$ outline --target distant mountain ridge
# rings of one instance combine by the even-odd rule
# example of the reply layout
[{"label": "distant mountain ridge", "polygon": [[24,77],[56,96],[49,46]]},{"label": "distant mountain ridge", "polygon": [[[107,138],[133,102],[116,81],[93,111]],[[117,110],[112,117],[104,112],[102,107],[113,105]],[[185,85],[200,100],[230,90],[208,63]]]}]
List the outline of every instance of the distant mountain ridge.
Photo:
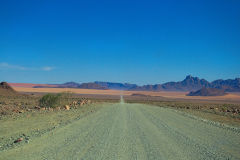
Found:
[{"label": "distant mountain ridge", "polygon": [[228,92],[236,92],[240,91],[240,78],[235,78],[237,79],[233,79],[223,80],[221,79],[213,81],[211,84],[211,88],[215,88],[222,89]]},{"label": "distant mountain ridge", "polygon": [[132,88],[138,87],[137,86],[136,84],[122,83],[105,82],[96,81],[93,83],[95,83],[104,87],[108,88],[108,89],[123,90],[130,90]]},{"label": "distant mountain ridge", "polygon": [[[147,85],[140,86],[135,84],[125,83],[124,83],[102,82],[98,81],[87,83],[82,83],[82,84],[74,82],[69,82],[62,84],[56,85],[53,87],[49,86],[52,88],[74,88],[95,89],[107,89],[122,90],[143,91],[187,91],[185,92],[191,91],[195,91],[199,90],[204,87],[207,88],[215,88],[223,90],[229,92],[239,92],[240,90],[240,78],[224,80],[220,79],[212,82],[208,82],[207,80],[198,78],[199,77],[194,77],[190,75],[188,75],[184,80],[176,82],[169,82],[161,84]],[[42,88],[45,86],[35,86],[35,88]]]},{"label": "distant mountain ridge", "polygon": [[100,85],[93,82],[89,83],[82,83],[82,84],[74,82],[66,82],[68,83],[53,85],[55,86],[35,86],[32,88],[75,88],[90,89],[108,89],[107,87],[103,86]]},{"label": "distant mountain ridge", "polygon": [[213,88],[208,88],[204,87],[199,90],[195,91],[191,91],[191,92],[186,95],[188,96],[223,96],[227,94],[223,89]]},{"label": "distant mountain ridge", "polygon": [[187,91],[198,90],[203,87],[210,87],[210,83],[206,80],[204,79],[200,79],[197,77],[193,77],[190,75],[188,75],[183,81],[177,82],[171,82],[165,83],[162,85],[163,89],[169,91],[169,90],[176,91],[176,90],[179,91]]},{"label": "distant mountain ridge", "polygon": [[210,83],[207,81],[203,79],[199,79],[198,77],[193,77],[190,75],[188,75],[183,81],[175,82],[169,82],[162,84],[149,85],[139,86],[137,88],[133,88],[130,90],[144,90],[149,91],[147,90],[156,91],[189,91],[198,90],[203,87],[210,87]]}]

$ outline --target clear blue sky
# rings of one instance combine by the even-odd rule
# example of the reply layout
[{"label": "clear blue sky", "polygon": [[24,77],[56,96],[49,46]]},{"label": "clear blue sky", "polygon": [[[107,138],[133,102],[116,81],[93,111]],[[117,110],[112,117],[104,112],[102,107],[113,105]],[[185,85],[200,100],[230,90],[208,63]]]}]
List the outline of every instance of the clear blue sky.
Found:
[{"label": "clear blue sky", "polygon": [[99,81],[127,82],[141,84],[151,84],[182,80],[188,74],[209,80],[235,78],[240,76],[240,0],[171,0],[157,1],[147,0],[121,0],[117,1],[113,0],[105,1],[96,0],[62,1],[40,0],[22,1],[7,0],[0,2],[0,81],[40,83],[60,83],[70,81],[82,82]]}]

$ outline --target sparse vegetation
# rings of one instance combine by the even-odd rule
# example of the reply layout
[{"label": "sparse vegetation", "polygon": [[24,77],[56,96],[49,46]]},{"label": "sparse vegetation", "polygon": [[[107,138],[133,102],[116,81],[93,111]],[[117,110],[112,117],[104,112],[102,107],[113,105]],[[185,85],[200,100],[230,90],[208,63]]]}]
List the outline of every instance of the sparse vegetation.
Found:
[{"label": "sparse vegetation", "polygon": [[39,101],[39,103],[40,107],[55,108],[59,105],[60,105],[61,94],[47,94],[43,96]]}]

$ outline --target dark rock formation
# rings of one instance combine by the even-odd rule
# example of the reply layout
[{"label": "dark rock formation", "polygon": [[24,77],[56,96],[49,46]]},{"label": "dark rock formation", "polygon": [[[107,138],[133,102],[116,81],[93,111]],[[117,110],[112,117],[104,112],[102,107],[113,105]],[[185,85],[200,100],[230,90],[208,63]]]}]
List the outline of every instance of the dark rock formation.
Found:
[{"label": "dark rock formation", "polygon": [[195,91],[193,91],[186,95],[189,96],[221,96],[226,95],[225,91],[221,89],[213,88],[209,88],[203,87],[203,88],[194,92]]}]

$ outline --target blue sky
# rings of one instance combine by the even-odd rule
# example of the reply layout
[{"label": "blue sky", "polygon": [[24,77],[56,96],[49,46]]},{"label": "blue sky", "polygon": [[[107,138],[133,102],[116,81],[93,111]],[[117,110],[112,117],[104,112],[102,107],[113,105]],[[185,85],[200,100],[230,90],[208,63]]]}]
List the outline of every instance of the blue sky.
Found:
[{"label": "blue sky", "polygon": [[0,1],[0,81],[39,83],[60,83],[70,81],[82,82],[99,81],[125,82],[141,84],[151,84],[182,80],[188,74],[209,80],[235,78],[240,76],[240,0],[176,0],[160,1],[146,0],[131,1],[127,0],[115,1],[101,1],[97,0],[81,1],[42,0],[30,1]]}]

